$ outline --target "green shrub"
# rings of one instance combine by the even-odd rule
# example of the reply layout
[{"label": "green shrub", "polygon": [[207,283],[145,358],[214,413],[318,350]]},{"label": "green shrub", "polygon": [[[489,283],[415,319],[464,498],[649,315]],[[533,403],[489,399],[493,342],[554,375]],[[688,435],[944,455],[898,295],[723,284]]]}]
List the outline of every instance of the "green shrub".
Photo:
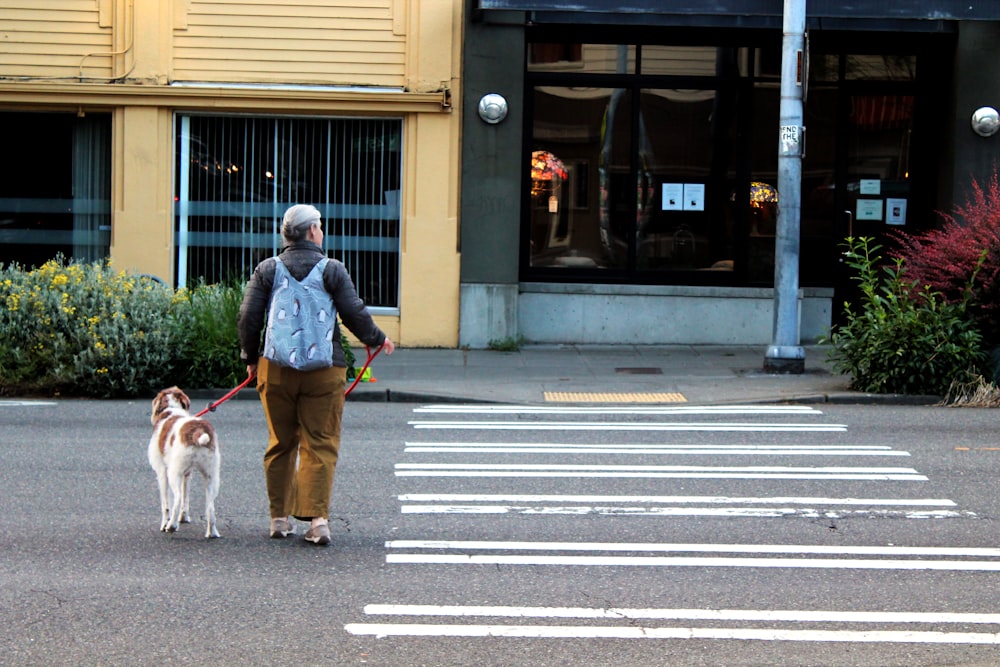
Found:
[{"label": "green shrub", "polygon": [[60,257],[28,272],[15,265],[0,269],[0,295],[6,307],[0,312],[0,393],[63,394],[103,397],[140,395],[164,386],[178,361],[176,351],[184,339],[173,310],[174,292],[161,284],[139,276],[113,271],[107,261],[92,264],[66,263]]},{"label": "green shrub", "polygon": [[190,290],[178,290],[175,302],[177,318],[184,323],[184,344],[180,352],[180,358],[184,360],[181,378],[176,382],[180,386],[194,388],[234,387],[246,378],[246,363],[240,359],[240,350],[237,326],[238,315],[243,296],[242,286],[234,284],[214,285],[201,284]]},{"label": "green shrub", "polygon": [[906,280],[903,259],[897,258],[889,265],[881,265],[880,247],[867,238],[848,238],[846,256],[848,265],[858,273],[854,278],[860,287],[859,304],[845,303],[845,322],[832,328],[829,337],[820,342],[832,344],[829,357],[837,371],[851,375],[852,389],[869,392],[932,395],[945,395],[954,382],[966,382],[978,377],[986,359],[982,336],[968,311],[971,288],[963,299],[950,303],[928,287],[921,288]]},{"label": "green shrub", "polygon": [[[191,289],[175,290],[155,280],[111,269],[109,262],[81,263],[57,258],[29,271],[17,265],[0,266],[0,395],[85,396],[99,398],[151,396],[164,387],[176,385],[190,389],[235,387],[246,378],[246,366],[239,356],[237,318],[244,288],[236,284],[214,285],[200,284]],[[350,374],[356,360],[345,336],[341,338]]]}]

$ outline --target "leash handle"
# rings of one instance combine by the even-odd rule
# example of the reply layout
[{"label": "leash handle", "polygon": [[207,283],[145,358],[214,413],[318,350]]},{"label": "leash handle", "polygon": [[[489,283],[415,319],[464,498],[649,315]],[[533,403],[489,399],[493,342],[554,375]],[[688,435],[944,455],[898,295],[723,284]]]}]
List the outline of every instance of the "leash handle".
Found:
[{"label": "leash handle", "polygon": [[384,341],[373,353],[370,348],[366,345],[367,359],[361,370],[357,373],[353,382],[345,392],[345,396],[350,394],[351,392],[360,381],[370,364],[381,351],[385,345]]},{"label": "leash handle", "polygon": [[208,406],[200,412],[195,415],[196,418],[200,418],[205,414],[210,411],[214,412],[218,406],[222,404],[248,385],[255,377],[251,375],[249,375],[243,382],[221,398]]}]

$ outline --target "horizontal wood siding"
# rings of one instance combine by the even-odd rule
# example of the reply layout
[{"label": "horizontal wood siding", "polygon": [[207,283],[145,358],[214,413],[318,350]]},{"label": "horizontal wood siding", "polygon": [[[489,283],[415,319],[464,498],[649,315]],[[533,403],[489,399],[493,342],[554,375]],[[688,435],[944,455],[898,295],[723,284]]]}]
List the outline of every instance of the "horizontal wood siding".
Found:
[{"label": "horizontal wood siding", "polygon": [[404,79],[405,35],[393,35],[392,0],[290,0],[286,2],[251,0],[236,2],[190,0],[185,27],[174,31],[174,52],[172,79],[177,81],[286,83],[402,87]]},{"label": "horizontal wood siding", "polygon": [[112,31],[110,27],[99,27],[99,0],[0,0],[0,77],[76,78],[109,79],[112,75]]}]

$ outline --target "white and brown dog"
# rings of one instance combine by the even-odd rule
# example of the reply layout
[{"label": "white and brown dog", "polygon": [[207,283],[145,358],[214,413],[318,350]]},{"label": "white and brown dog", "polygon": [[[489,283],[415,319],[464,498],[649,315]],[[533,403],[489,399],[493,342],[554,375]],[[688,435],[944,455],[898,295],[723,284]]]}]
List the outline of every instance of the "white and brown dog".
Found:
[{"label": "white and brown dog", "polygon": [[[149,461],[157,476],[161,503],[161,531],[172,532],[177,530],[180,522],[190,523],[189,506],[189,479],[196,469],[205,478],[205,496],[206,538],[221,537],[216,527],[215,503],[220,481],[220,459],[219,445],[214,428],[208,421],[189,415],[190,398],[176,386],[159,392],[152,402],[151,422],[154,426],[148,449]],[[172,505],[168,505],[168,485],[173,497]]]}]

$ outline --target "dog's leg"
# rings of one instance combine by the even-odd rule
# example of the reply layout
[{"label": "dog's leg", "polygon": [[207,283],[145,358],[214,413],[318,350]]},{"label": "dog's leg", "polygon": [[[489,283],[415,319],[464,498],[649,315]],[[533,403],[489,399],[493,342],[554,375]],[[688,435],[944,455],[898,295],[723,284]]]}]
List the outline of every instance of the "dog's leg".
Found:
[{"label": "dog's leg", "polygon": [[184,477],[182,483],[182,493],[183,499],[182,512],[180,518],[180,523],[191,523],[190,506],[190,489],[189,485],[191,473],[189,472]]},{"label": "dog's leg", "polygon": [[160,497],[161,514],[160,531],[166,531],[168,526],[169,512],[168,483],[166,469],[161,466],[156,469],[157,478]]},{"label": "dog's leg", "polygon": [[217,530],[215,508],[215,499],[218,493],[219,487],[219,467],[217,462],[213,470],[208,471],[205,477],[205,498],[206,534],[206,538],[218,538],[221,536]]},{"label": "dog's leg", "polygon": [[171,490],[173,494],[173,500],[166,528],[166,532],[173,532],[177,531],[184,501],[184,477],[183,473],[179,473],[172,469],[168,469],[168,479]]}]

